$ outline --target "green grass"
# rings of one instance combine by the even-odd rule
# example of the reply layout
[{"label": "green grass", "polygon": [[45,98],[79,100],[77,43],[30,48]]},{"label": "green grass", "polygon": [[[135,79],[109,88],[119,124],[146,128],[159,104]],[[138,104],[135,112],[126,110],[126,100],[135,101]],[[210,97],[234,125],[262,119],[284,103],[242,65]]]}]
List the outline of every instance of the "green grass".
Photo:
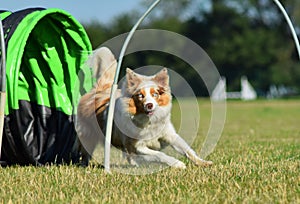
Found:
[{"label": "green grass", "polygon": [[[153,174],[138,176],[119,173],[107,174],[100,168],[91,166],[86,168],[71,166],[22,167],[16,166],[0,169],[0,203],[54,203],[185,203],[300,203],[300,100],[290,100],[266,101],[262,100],[251,102],[229,101],[227,105],[227,118],[224,131],[214,152],[209,155],[209,159],[214,161],[214,166],[207,168],[196,167],[186,160],[187,170],[179,170],[168,168]],[[210,118],[210,106],[208,101],[200,99],[201,125],[198,136],[193,144],[194,149],[199,153],[201,148],[203,135],[207,132]]]}]

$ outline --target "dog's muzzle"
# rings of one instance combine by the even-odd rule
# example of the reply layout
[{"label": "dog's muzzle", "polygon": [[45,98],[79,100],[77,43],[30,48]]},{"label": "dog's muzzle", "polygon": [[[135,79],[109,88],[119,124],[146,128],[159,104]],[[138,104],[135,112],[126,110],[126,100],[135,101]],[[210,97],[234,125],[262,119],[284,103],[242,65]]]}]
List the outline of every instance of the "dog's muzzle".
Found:
[{"label": "dog's muzzle", "polygon": [[153,103],[149,102],[150,103],[146,103],[144,107],[145,111],[147,115],[152,115],[153,114],[155,109],[155,105]]}]

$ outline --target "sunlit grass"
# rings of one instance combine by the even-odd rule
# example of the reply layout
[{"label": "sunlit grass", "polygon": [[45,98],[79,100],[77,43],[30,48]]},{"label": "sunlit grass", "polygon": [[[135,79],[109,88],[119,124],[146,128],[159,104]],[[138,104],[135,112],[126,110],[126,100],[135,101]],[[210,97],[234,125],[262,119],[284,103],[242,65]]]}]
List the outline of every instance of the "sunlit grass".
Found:
[{"label": "sunlit grass", "polygon": [[[209,168],[200,168],[185,160],[188,165],[187,170],[179,170],[168,168],[152,174],[138,176],[123,174],[116,171],[111,174],[107,174],[97,166],[90,166],[86,168],[70,166],[21,167],[17,166],[0,168],[0,202],[7,203],[50,203],[132,203],[274,203],[300,203],[300,101],[295,100],[287,101],[261,101],[249,102],[231,101],[227,103],[227,118],[224,131],[215,150],[208,158],[214,161],[214,165]],[[200,152],[203,136],[207,131],[210,118],[210,102],[200,98],[201,124],[198,136],[192,146],[196,151]]]}]

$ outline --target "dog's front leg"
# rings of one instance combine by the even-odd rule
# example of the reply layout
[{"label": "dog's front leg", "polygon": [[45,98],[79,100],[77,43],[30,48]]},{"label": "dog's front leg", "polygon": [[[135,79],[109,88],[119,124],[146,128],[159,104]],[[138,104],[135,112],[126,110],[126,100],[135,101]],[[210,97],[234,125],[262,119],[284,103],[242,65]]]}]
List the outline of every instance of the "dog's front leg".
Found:
[{"label": "dog's front leg", "polygon": [[153,150],[145,146],[141,146],[143,147],[137,147],[136,151],[139,156],[140,156],[145,160],[151,162],[158,162],[165,163],[172,167],[184,169],[186,168],[186,165],[182,162],[173,157],[169,156],[164,153],[159,151]]},{"label": "dog's front leg", "polygon": [[209,166],[213,164],[213,162],[204,160],[197,156],[196,152],[177,134],[175,133],[171,140],[168,141],[172,147],[180,153],[184,155],[194,163],[199,166]]}]

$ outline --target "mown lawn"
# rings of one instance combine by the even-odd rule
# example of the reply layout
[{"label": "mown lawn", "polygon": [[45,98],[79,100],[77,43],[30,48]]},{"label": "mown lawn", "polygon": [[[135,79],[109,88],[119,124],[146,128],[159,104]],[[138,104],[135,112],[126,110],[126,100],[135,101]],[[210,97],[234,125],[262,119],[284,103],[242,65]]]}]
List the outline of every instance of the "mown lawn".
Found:
[{"label": "mown lawn", "polygon": [[[185,159],[188,167],[184,170],[179,170],[168,168],[152,174],[142,175],[133,175],[123,174],[116,171],[109,175],[96,165],[85,168],[75,166],[13,167],[0,168],[0,203],[300,203],[300,100],[279,100],[271,101],[259,100],[252,102],[231,101],[227,102],[227,117],[224,131],[215,150],[208,158],[214,162],[214,166],[207,168],[196,167]],[[199,134],[193,144],[194,149],[200,153],[203,137],[207,130],[210,118],[210,106],[208,101],[200,99],[201,123]]]}]

